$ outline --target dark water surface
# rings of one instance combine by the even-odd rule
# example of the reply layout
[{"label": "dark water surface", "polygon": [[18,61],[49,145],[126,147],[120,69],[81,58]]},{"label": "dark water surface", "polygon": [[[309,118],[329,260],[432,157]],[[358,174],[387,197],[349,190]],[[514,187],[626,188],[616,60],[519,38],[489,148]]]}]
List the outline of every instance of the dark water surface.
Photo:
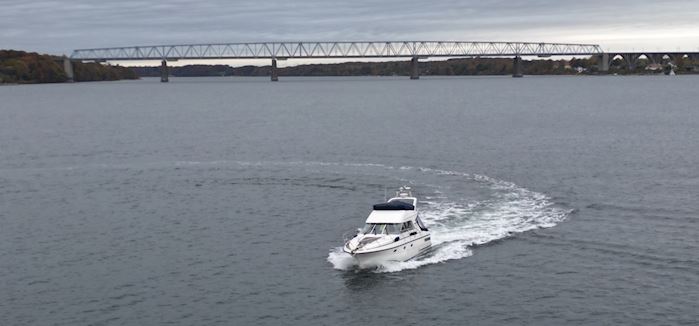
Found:
[{"label": "dark water surface", "polygon": [[[287,78],[272,84],[265,78],[173,78],[169,85],[150,79],[140,81],[0,87],[0,325],[462,325],[697,325],[699,314],[699,78],[691,76],[664,77],[528,77],[519,80],[506,77],[466,78]],[[372,204],[383,200],[385,188],[391,189],[411,183],[421,199],[422,215],[434,233],[435,251],[416,261],[390,264],[377,270],[356,270],[338,250],[344,233],[362,224]]]}]

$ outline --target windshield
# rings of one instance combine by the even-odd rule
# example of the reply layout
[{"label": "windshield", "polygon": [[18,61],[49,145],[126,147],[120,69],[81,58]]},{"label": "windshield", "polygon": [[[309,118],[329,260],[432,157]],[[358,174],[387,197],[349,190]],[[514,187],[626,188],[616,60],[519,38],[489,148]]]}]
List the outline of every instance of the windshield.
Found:
[{"label": "windshield", "polygon": [[372,234],[376,235],[387,234],[400,234],[400,224],[393,224],[371,223],[367,223],[361,231],[362,234]]}]

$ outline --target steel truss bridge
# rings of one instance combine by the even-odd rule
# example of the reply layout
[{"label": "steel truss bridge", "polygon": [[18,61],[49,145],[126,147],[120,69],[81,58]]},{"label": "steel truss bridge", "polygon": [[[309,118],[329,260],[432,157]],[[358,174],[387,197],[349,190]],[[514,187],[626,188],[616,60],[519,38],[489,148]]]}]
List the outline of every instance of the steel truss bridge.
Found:
[{"label": "steel truss bridge", "polygon": [[371,42],[274,42],[197,44],[142,46],[84,49],[75,50],[70,57],[74,60],[112,61],[131,60],[174,60],[197,59],[259,59],[263,58],[274,59],[305,58],[355,58],[458,57],[489,56],[550,56],[599,54],[603,52],[598,44],[541,43],[521,42],[471,42],[449,41],[373,41]]},{"label": "steel truss bridge", "polygon": [[622,53],[605,53],[598,44],[555,43],[537,42],[483,42],[461,41],[377,41],[331,42],[259,42],[164,45],[99,48],[74,50],[70,57],[64,60],[64,65],[69,78],[72,78],[72,61],[93,61],[98,62],[136,60],[161,60],[161,81],[166,82],[169,76],[168,61],[218,59],[272,59],[270,72],[272,81],[277,81],[277,60],[298,59],[367,58],[411,58],[410,79],[419,79],[418,60],[433,57],[513,57],[513,77],[522,77],[522,56],[550,57],[555,56],[597,56],[599,72],[609,71],[610,62],[616,58],[621,58],[628,70],[634,70],[640,57],[644,56],[656,63],[663,61],[666,56],[673,60],[684,57],[699,58],[699,53],[642,52]]}]

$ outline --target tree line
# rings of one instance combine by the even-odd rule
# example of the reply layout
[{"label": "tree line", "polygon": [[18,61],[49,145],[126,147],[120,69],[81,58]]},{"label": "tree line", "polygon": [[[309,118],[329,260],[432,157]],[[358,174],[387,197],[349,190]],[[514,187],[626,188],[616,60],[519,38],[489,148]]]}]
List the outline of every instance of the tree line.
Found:
[{"label": "tree line", "polygon": [[[11,50],[0,50],[0,83],[57,83],[69,81],[63,65],[63,58],[49,55],[30,52]],[[79,82],[82,81],[100,81],[126,79],[137,79],[138,77],[132,69],[116,65],[104,65],[97,63],[91,63],[73,62],[74,80]]]},{"label": "tree line", "polygon": [[[63,57],[13,50],[0,50],[0,83],[51,83],[64,82],[68,80],[63,64]],[[408,75],[410,68],[410,61],[388,61],[386,62],[353,62],[326,64],[308,64],[278,68],[277,73],[281,76],[403,76]],[[438,61],[424,61],[419,63],[421,75],[512,75],[513,63],[512,58],[460,58]],[[160,66],[129,67],[91,63],[73,62],[74,81],[98,81],[128,79],[137,79],[142,76],[160,76]],[[523,73],[527,75],[555,75],[594,74],[598,73],[597,59],[593,57],[555,60],[547,59],[523,60],[522,65]],[[169,67],[171,75],[183,77],[206,76],[270,76],[271,66],[252,66],[232,67],[228,65],[188,65]],[[611,61],[609,73],[628,74],[651,73],[667,73],[670,66],[664,61],[665,70],[652,67],[648,59],[639,59],[635,70],[630,71],[620,58]],[[674,61],[674,68],[677,73],[697,73],[699,62],[685,57]]]},{"label": "tree line", "polygon": [[[326,64],[307,64],[287,67],[277,68],[278,75],[283,76],[401,76],[409,74],[410,61],[388,61],[386,62],[353,62]],[[420,75],[503,75],[512,74],[513,62],[512,58],[474,58],[470,59],[452,59],[441,61],[424,61],[419,63]],[[169,67],[171,75],[181,77],[206,76],[266,76],[270,74],[271,66],[250,66],[232,67],[228,65],[186,65],[182,66]],[[571,68],[566,60],[536,60],[528,61],[524,60],[523,65],[524,73],[533,75],[540,74],[574,74],[577,72]],[[140,76],[160,76],[160,66],[155,66],[131,67]],[[590,66],[590,59],[576,59],[576,64],[586,68]]]},{"label": "tree line", "polygon": [[[406,61],[389,61],[387,62],[352,62],[328,64],[307,64],[276,69],[279,76],[404,76],[409,74],[410,62]],[[424,61],[419,63],[420,75],[507,75],[512,74],[513,66],[513,58],[463,58],[438,61]],[[599,73],[597,58],[592,57],[555,60],[547,59],[523,60],[522,65],[523,73],[527,75],[556,75],[595,74]],[[270,75],[271,66],[250,66],[232,67],[228,65],[186,65],[169,67],[170,75],[181,77],[208,76],[266,76]],[[628,71],[618,59],[610,63],[610,73],[644,73],[647,64],[640,61],[635,71]],[[160,66],[155,66],[131,67],[140,76],[160,77]],[[682,65],[688,67],[681,72],[692,72],[694,66],[689,61]]]}]

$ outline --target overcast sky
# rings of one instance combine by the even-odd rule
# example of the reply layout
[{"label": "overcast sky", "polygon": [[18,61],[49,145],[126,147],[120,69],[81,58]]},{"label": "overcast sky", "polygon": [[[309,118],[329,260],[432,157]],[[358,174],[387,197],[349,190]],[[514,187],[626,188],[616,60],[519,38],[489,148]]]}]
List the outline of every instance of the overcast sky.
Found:
[{"label": "overcast sky", "polygon": [[475,40],[598,43],[606,50],[677,49],[699,51],[699,0],[641,1],[622,0],[604,1],[530,0],[525,1],[483,0],[384,0],[380,1],[358,0],[233,0],[179,0],[113,1],[91,0],[0,0],[0,47],[69,55],[74,48],[184,43],[256,41],[383,40]]}]

